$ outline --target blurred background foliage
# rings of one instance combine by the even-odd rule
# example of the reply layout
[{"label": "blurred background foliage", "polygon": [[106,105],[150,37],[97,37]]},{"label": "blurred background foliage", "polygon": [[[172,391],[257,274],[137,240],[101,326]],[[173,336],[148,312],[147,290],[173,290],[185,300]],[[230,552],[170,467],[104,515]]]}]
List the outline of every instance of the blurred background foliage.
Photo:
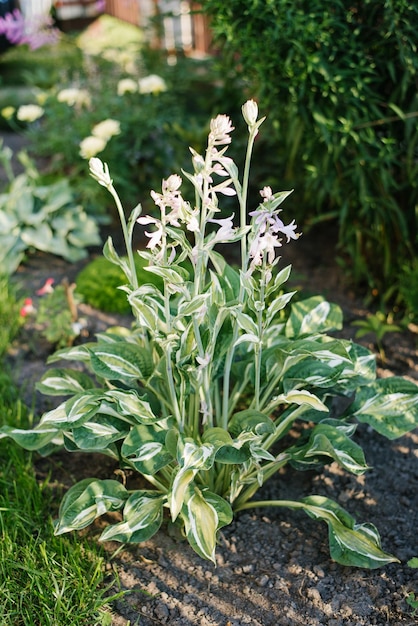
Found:
[{"label": "blurred background foliage", "polygon": [[418,114],[418,5],[405,0],[338,0],[330,4],[319,0],[203,0],[204,9],[209,14],[217,48],[230,73],[232,66],[250,94],[259,99],[271,125],[271,132],[259,141],[259,159],[270,162],[269,175],[275,182],[294,189],[304,225],[333,221],[337,223],[341,261],[355,284],[388,301],[395,293],[394,285],[411,265],[417,252]]},{"label": "blurred background foliage", "polygon": [[[140,201],[146,212],[154,210],[148,191],[159,188],[163,177],[190,166],[189,146],[202,152],[210,118],[219,113],[229,114],[237,128],[232,157],[240,163],[240,137],[245,140],[245,124],[241,121],[240,106],[248,98],[255,98],[266,121],[256,143],[250,204],[259,202],[258,189],[269,184],[275,190],[294,188],[292,211],[306,236],[311,226],[325,230],[338,240],[339,261],[356,290],[376,303],[410,308],[418,299],[417,247],[418,100],[417,80],[418,5],[402,0],[338,0],[331,5],[318,0],[202,0],[201,5],[209,17],[214,40],[210,56],[190,59],[178,51],[174,63],[167,63],[167,53],[149,48],[141,30],[104,14],[84,32],[65,34],[52,53],[46,48],[30,51],[24,46],[15,47],[0,56],[0,108],[38,100],[45,109],[44,117],[30,125],[0,118],[3,128],[13,127],[30,139],[32,156],[45,157],[44,180],[68,177],[77,199],[89,213],[103,219],[103,210],[112,219],[113,208],[105,191],[89,178],[87,163],[80,155],[80,143],[97,123],[108,118],[120,121],[121,131],[98,156],[107,163],[127,210]],[[168,89],[159,93],[117,93],[117,82],[125,78],[139,78],[155,73],[164,79]],[[91,105],[77,109],[58,101],[58,91],[73,86],[90,91]]]}]

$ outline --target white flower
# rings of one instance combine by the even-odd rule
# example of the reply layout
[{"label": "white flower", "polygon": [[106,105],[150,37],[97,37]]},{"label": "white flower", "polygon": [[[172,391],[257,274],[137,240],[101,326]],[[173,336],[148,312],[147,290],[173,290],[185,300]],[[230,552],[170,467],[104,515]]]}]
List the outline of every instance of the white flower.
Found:
[{"label": "white flower", "polygon": [[212,145],[219,145],[228,144],[231,142],[231,138],[228,134],[235,130],[229,117],[225,115],[218,115],[217,117],[211,120],[210,125],[209,143]]},{"label": "white flower", "polygon": [[163,78],[157,75],[153,74],[139,80],[138,82],[139,92],[142,94],[146,94],[150,93],[157,94],[167,90],[167,86]]},{"label": "white flower", "polygon": [[120,134],[120,122],[116,120],[111,119],[107,119],[100,122],[93,127],[92,131],[92,135],[99,138],[103,139],[107,142],[110,138],[116,135]]},{"label": "white flower", "polygon": [[112,184],[112,180],[110,177],[109,170],[107,164],[102,162],[99,158],[94,157],[89,159],[89,167],[91,176],[104,187],[109,188]]},{"label": "white flower", "polygon": [[142,216],[137,219],[137,223],[144,225],[150,224],[154,224],[157,226],[157,230],[151,233],[146,231],[144,234],[150,239],[146,247],[152,250],[158,245],[160,245],[162,238],[163,233],[161,221],[149,216]]},{"label": "white flower", "polygon": [[19,121],[28,122],[33,122],[40,118],[44,114],[44,110],[41,106],[34,104],[30,104],[26,105],[22,105],[18,108],[16,117]]},{"label": "white flower", "polygon": [[87,90],[75,88],[77,87],[72,88],[67,88],[60,91],[57,95],[57,100],[71,106],[79,105],[80,106],[84,105],[89,106],[91,102],[90,95]]},{"label": "white flower", "polygon": [[252,266],[260,266],[263,260],[264,254],[267,254],[267,263],[272,264],[275,257],[275,247],[281,247],[281,243],[277,236],[269,232],[263,234],[256,237],[251,244],[249,252],[249,256],[253,259]]},{"label": "white flower", "polygon": [[134,93],[138,92],[138,83],[134,80],[130,78],[124,78],[119,81],[117,87],[117,93],[120,97],[121,96],[127,93]]},{"label": "white flower", "polygon": [[253,126],[256,123],[258,115],[258,107],[257,103],[253,100],[248,100],[242,107],[242,113],[245,121],[249,127]]},{"label": "white flower", "polygon": [[107,141],[99,137],[92,136],[88,136],[80,142],[80,150],[79,152],[82,158],[89,159],[95,156],[106,148]]},{"label": "white flower", "polygon": [[265,202],[271,199],[273,195],[271,187],[267,186],[260,190],[260,194]]}]

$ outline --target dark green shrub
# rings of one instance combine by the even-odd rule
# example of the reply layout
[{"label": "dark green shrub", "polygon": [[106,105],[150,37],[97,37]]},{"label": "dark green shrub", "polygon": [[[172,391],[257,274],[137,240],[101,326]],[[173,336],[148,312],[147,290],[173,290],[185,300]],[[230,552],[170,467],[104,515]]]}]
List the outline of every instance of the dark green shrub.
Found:
[{"label": "dark green shrub", "polygon": [[[107,312],[123,314],[131,314],[131,308],[128,302],[126,293],[117,288],[127,283],[127,280],[121,268],[112,263],[103,257],[98,257],[81,270],[76,279],[76,292],[82,297],[85,302],[98,309]],[[135,259],[139,284],[148,283],[152,283],[162,287],[162,280],[144,269],[145,261],[138,256]]]},{"label": "dark green shrub", "polygon": [[382,291],[404,263],[409,263],[417,243],[417,218],[415,208],[418,200],[417,183],[418,104],[417,85],[418,63],[418,5],[404,0],[339,0],[330,4],[319,0],[204,0],[202,4],[211,17],[212,27],[230,72],[231,65],[249,86],[249,95],[259,98],[270,119],[274,119],[275,139],[271,147],[258,143],[260,160],[270,159],[275,166],[280,183],[294,188],[305,222],[337,218],[339,226],[339,243],[353,278],[358,282],[367,281],[369,287]]}]

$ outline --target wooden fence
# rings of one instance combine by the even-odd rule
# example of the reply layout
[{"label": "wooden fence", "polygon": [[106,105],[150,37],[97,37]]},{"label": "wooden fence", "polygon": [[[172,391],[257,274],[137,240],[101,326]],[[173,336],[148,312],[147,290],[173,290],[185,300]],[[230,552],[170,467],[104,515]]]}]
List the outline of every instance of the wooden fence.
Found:
[{"label": "wooden fence", "polygon": [[207,17],[202,13],[199,3],[191,1],[179,0],[105,0],[105,12],[115,17],[140,27],[149,28],[154,17],[159,17],[161,27],[152,39],[159,46],[171,53],[181,49],[186,55],[195,56],[201,56],[210,53],[211,37]]}]

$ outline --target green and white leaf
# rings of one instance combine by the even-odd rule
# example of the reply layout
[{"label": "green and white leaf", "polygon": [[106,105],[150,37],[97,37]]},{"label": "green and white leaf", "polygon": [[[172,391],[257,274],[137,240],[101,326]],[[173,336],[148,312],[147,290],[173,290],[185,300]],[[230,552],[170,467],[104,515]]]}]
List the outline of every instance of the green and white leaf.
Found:
[{"label": "green and white leaf", "polygon": [[59,535],[74,530],[79,530],[86,527],[98,517],[110,511],[121,509],[128,497],[128,493],[124,486],[114,480],[98,480],[93,478],[89,478],[81,481],[69,489],[62,500],[59,511],[59,517],[55,527],[55,534]]},{"label": "green and white leaf", "polygon": [[93,382],[90,376],[77,370],[62,368],[51,368],[42,376],[41,380],[35,387],[42,393],[50,395],[64,396],[68,394],[77,393],[93,387]]},{"label": "green and white leaf", "polygon": [[73,439],[76,446],[82,450],[89,450],[104,451],[111,444],[124,438],[128,435],[130,427],[127,423],[116,417],[97,413],[94,421],[86,421],[79,427],[73,429]]},{"label": "green and white leaf", "polygon": [[373,383],[361,388],[358,392],[354,401],[347,410],[346,415],[355,417],[358,421],[366,423],[375,430],[389,439],[396,439],[418,427],[418,385],[406,379],[398,377],[390,377],[377,380]]},{"label": "green and white leaf", "polygon": [[194,492],[188,499],[182,510],[182,516],[185,526],[186,534],[191,547],[203,558],[210,560],[216,564],[215,556],[216,540],[216,535],[219,521],[217,511],[213,505],[208,501],[205,498],[199,490],[195,488]]},{"label": "green and white leaf", "polygon": [[150,376],[153,370],[151,358],[146,351],[135,345],[127,342],[98,345],[90,349],[91,358],[91,362],[94,373],[98,376],[106,379],[123,381],[131,379],[144,380]]},{"label": "green and white leaf", "polygon": [[161,419],[153,411],[149,403],[139,397],[137,393],[133,390],[122,391],[116,390],[111,390],[106,392],[106,396],[116,401],[118,410],[122,415],[131,416],[135,419],[136,422],[147,424],[153,423]]},{"label": "green and white leaf", "polygon": [[307,299],[292,304],[291,308],[291,312],[286,324],[286,337],[295,337],[338,330],[342,329],[342,311],[337,305],[328,302],[321,296],[314,296]]},{"label": "green and white leaf", "polygon": [[52,443],[54,446],[62,447],[63,443],[62,435],[59,429],[52,427],[46,427],[42,426],[29,430],[15,428],[9,425],[5,425],[0,428],[0,439],[7,437],[9,437],[26,450],[40,450]]},{"label": "green and white leaf", "polygon": [[321,496],[310,496],[302,500],[304,510],[311,518],[326,521],[329,531],[329,541],[331,557],[339,564],[372,569],[380,567],[393,562],[399,562],[398,558],[384,552],[381,548],[381,543],[379,535],[375,527],[370,524],[355,524],[355,520],[341,507],[336,502]]},{"label": "green and white leaf", "polygon": [[127,500],[123,510],[123,520],[116,524],[109,525],[103,532],[100,537],[100,541],[117,541],[125,543],[139,543],[147,540],[155,534],[160,528],[163,518],[163,505],[167,497],[152,491],[136,491]]},{"label": "green and white leaf", "polygon": [[290,463],[299,470],[310,469],[323,465],[327,462],[331,461],[335,461],[346,470],[356,475],[361,475],[368,469],[362,448],[350,439],[342,429],[329,423],[320,423],[315,426],[310,433],[308,441],[301,445],[295,445],[285,451],[290,457]]},{"label": "green and white leaf", "polygon": [[173,457],[167,449],[165,445],[167,430],[161,428],[156,425],[139,425],[132,428],[122,445],[121,452],[122,456],[140,472],[146,475],[153,475],[172,461]]}]

